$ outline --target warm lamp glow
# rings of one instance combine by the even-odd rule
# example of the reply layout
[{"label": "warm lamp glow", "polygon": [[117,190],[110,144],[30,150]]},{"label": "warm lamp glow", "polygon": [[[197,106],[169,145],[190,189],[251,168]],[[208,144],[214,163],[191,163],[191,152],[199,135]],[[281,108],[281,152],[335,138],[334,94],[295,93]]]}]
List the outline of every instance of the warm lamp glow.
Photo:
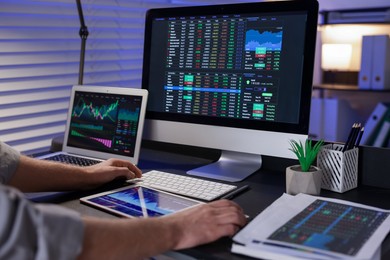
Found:
[{"label": "warm lamp glow", "polygon": [[322,50],[321,65],[322,69],[327,70],[348,70],[350,66],[351,57],[352,51],[352,46],[349,44],[323,44],[322,46]]}]

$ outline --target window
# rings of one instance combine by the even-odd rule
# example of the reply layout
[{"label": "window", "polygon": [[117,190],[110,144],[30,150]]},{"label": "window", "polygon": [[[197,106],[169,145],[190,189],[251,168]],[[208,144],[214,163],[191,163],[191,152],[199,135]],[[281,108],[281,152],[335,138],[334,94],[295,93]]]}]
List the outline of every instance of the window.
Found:
[{"label": "window", "polygon": [[[63,134],[65,125],[70,90],[71,86],[78,83],[78,77],[81,42],[79,33],[80,24],[75,0],[1,0],[0,16],[0,139],[26,154],[31,154],[48,151],[50,147],[52,138]],[[141,84],[144,23],[144,16],[147,9],[177,5],[201,5],[213,3],[229,3],[245,1],[215,1],[143,0],[82,0],[82,6],[86,24],[89,31],[86,48],[83,84],[138,88]]]}]

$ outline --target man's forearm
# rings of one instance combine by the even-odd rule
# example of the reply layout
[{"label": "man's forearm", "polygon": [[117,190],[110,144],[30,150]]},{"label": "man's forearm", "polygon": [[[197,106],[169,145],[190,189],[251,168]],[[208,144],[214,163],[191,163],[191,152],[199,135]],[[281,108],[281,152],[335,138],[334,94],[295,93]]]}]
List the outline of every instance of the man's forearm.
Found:
[{"label": "man's forearm", "polygon": [[142,176],[142,171],[129,161],[112,158],[91,166],[82,167],[31,158],[24,156],[22,156],[16,171],[9,184],[20,189],[25,192],[42,191],[81,190],[94,188],[118,178],[124,178],[128,179],[140,177]]},{"label": "man's forearm", "polygon": [[14,175],[9,184],[25,192],[64,190],[71,190],[78,189],[85,186],[83,170],[82,168],[69,165],[35,159],[24,156],[22,156],[18,167]]},{"label": "man's forearm", "polygon": [[85,230],[82,254],[80,255],[80,259],[143,259],[169,250],[174,248],[177,242],[174,240],[180,237],[176,233],[175,225],[168,219],[157,218],[141,219],[125,219],[113,221],[104,219],[84,218]]}]

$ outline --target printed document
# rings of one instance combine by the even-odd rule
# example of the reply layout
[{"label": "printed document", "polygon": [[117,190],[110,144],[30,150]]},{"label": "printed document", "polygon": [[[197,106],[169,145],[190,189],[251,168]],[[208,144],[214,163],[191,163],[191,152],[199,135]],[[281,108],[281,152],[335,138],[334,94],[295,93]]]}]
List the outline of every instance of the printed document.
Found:
[{"label": "printed document", "polygon": [[295,196],[284,194],[261,213],[244,228],[234,236],[233,241],[232,252],[265,259],[374,259],[380,256],[380,245],[390,230],[390,211],[342,200],[319,197],[303,194],[299,194]]}]

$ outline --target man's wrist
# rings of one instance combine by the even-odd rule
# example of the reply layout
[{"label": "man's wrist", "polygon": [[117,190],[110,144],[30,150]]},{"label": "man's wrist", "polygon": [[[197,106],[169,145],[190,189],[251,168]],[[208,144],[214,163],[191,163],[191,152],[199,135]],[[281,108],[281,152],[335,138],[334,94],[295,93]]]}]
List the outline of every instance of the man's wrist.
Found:
[{"label": "man's wrist", "polygon": [[181,238],[183,237],[182,234],[183,230],[181,229],[177,218],[176,220],[172,215],[168,215],[159,219],[161,225],[165,227],[164,233],[167,235],[166,238],[169,242],[170,240],[169,248],[174,249],[178,249],[178,247],[180,243]]}]

